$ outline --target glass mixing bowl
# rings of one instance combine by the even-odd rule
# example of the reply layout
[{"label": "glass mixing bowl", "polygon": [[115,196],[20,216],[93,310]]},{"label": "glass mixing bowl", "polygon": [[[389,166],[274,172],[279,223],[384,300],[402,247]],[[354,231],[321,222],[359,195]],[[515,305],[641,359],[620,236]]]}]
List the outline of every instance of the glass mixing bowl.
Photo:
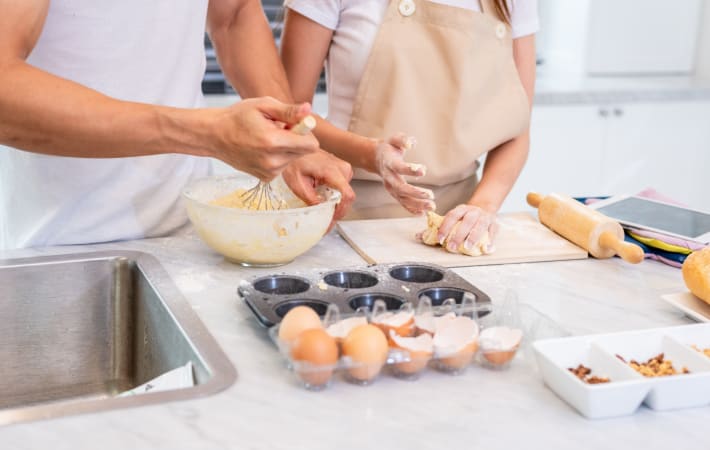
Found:
[{"label": "glass mixing bowl", "polygon": [[276,210],[259,211],[219,206],[209,203],[216,199],[232,193],[239,189],[250,189],[257,185],[258,179],[246,174],[238,173],[233,175],[207,177],[194,181],[183,192],[188,215],[198,234],[205,243],[230,261],[246,266],[265,267],[279,266],[290,262],[313,247],[325,234],[332,219],[336,205],[341,199],[341,192],[322,186],[317,189],[323,200],[320,204],[308,206],[291,191],[280,176],[271,183],[275,195],[286,202],[287,208]]}]

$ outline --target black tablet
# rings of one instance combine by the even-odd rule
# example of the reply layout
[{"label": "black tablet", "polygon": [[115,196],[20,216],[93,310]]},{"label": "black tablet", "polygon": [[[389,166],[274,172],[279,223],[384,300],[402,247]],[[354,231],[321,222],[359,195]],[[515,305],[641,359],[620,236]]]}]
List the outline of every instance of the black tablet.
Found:
[{"label": "black tablet", "polygon": [[632,196],[616,196],[609,199],[592,204],[590,207],[599,211],[607,216],[616,220],[623,225],[651,231],[705,244],[710,243],[710,214],[703,212],[658,201]]}]

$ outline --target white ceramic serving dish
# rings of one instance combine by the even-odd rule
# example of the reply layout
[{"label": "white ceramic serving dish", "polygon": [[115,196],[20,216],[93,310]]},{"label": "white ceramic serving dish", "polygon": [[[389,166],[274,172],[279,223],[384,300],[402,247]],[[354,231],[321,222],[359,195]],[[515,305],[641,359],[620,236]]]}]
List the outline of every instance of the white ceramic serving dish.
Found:
[{"label": "white ceramic serving dish", "polygon": [[[533,346],[542,376],[547,386],[584,416],[591,419],[606,418],[633,414],[641,404],[651,389],[651,381],[625,369],[624,365],[616,362],[614,356],[604,352],[593,344],[594,337],[579,337],[552,339],[534,342]],[[591,369],[593,375],[610,378],[611,382],[600,384],[587,384],[570,372],[568,368],[576,368],[580,363]]]},{"label": "white ceramic serving dish", "polygon": [[[544,340],[535,342],[534,347],[544,381],[556,393],[586,417],[591,418],[611,417],[633,413],[642,401],[648,407],[655,410],[669,410],[694,407],[710,406],[710,358],[691,347],[695,345],[700,349],[710,348],[710,324],[694,324],[683,326],[588,336]],[[684,367],[691,372],[659,377],[644,377],[629,365],[632,359],[642,364],[661,353],[680,373]],[[592,369],[594,375],[610,377],[611,383],[588,385],[567,370],[581,364]]]},{"label": "white ceramic serving dish", "polygon": [[[654,357],[660,353],[664,353],[665,358],[672,361],[674,367],[680,372],[685,366],[691,373],[651,378],[652,382],[651,390],[644,403],[650,408],[656,410],[666,410],[705,406],[710,405],[710,360],[672,338],[668,334],[673,329],[658,329],[646,331],[627,333],[622,333],[600,337],[595,340],[595,344],[610,355],[618,355],[628,362],[635,360],[639,362],[644,362]],[[636,373],[631,367],[623,363],[625,370]]]},{"label": "white ceramic serving dish", "polygon": [[691,348],[695,346],[701,349],[710,349],[710,323],[700,323],[702,324],[697,324],[671,328],[665,330],[666,335]]}]

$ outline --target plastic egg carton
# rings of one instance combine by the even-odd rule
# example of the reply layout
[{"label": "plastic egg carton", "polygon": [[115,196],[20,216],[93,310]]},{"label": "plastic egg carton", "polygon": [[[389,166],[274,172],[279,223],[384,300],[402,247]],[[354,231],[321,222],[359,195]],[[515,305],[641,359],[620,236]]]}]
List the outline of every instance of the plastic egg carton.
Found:
[{"label": "plastic egg carton", "polygon": [[[661,411],[685,408],[710,406],[710,357],[695,349],[710,349],[710,324],[696,324],[684,326],[600,335],[543,340],[535,342],[533,346],[544,382],[548,387],[585,417],[593,419],[604,418],[633,414],[642,403],[648,408]],[[663,353],[665,360],[670,360],[677,371],[687,368],[689,372],[657,377],[645,377],[629,365],[630,361],[645,362]],[[569,371],[570,367],[575,369],[580,363],[590,369],[593,375],[610,378],[608,383],[588,384]]]},{"label": "plastic egg carton", "polygon": [[[555,324],[529,306],[519,305],[514,291],[508,289],[505,296],[492,304],[490,297],[475,286],[452,271],[436,265],[419,263],[400,263],[350,267],[343,269],[325,269],[257,276],[240,284],[238,293],[262,326],[269,327],[269,334],[301,384],[308,389],[321,390],[335,380],[342,380],[361,385],[369,385],[383,373],[410,380],[416,379],[429,369],[455,374],[461,373],[474,364],[497,370],[505,370],[515,357],[524,353],[523,362],[533,360],[530,342],[536,338],[565,335]],[[336,337],[338,355],[336,363],[316,365],[302,360],[294,360],[292,344],[279,340],[280,323],[289,311],[298,306],[310,307],[319,316],[323,330],[340,321],[354,320],[378,326],[387,342],[386,361],[373,364],[358,362],[344,353],[342,336]],[[380,321],[382,315],[403,313],[408,311],[417,317],[465,316],[474,321],[478,332],[473,351],[448,353],[439,351],[427,356],[398,346]],[[519,340],[511,349],[509,343],[511,335]],[[413,337],[422,334],[419,330],[414,330]]]},{"label": "plastic egg carton", "polygon": [[[414,318],[425,316],[452,320],[457,317],[465,317],[473,322],[476,332],[474,341],[459,341],[463,345],[454,351],[438,353],[435,346],[433,354],[426,355],[397,346],[394,340],[399,337],[393,329],[388,332],[379,319],[388,313],[386,302],[379,300],[375,301],[372,310],[363,308],[354,313],[340,315],[338,306],[330,304],[322,321],[323,329],[328,330],[331,325],[348,320],[356,320],[376,326],[386,341],[387,356],[384,362],[359,362],[347,356],[346,346],[348,338],[336,338],[339,356],[336,363],[331,365],[314,365],[307,362],[292,359],[292,345],[279,339],[280,324],[269,329],[269,335],[284,357],[297,378],[304,387],[311,390],[321,390],[337,379],[364,386],[373,383],[382,373],[409,380],[417,380],[427,368],[451,374],[459,374],[475,363],[491,368],[500,369],[506,368],[520,347],[522,336],[512,348],[500,349],[495,346],[485,347],[492,343],[481,338],[483,330],[489,327],[499,327],[505,324],[513,326],[509,321],[509,315],[497,314],[506,309],[497,307],[494,314],[490,304],[477,305],[473,296],[466,295],[459,304],[453,298],[445,300],[441,305],[432,306],[431,299],[425,296],[421,297],[415,308],[412,303],[406,302],[396,313],[411,312]],[[412,321],[412,328],[416,331],[418,320]],[[421,336],[425,332],[413,332],[412,336]]]},{"label": "plastic egg carton", "polygon": [[376,299],[384,301],[388,311],[397,310],[407,302],[415,304],[421,296],[427,296],[435,307],[441,305],[445,300],[453,298],[460,305],[466,296],[473,296],[475,306],[483,307],[490,304],[490,297],[475,286],[448,269],[432,264],[410,263],[359,266],[342,269],[327,269],[307,271],[296,273],[283,273],[252,278],[239,286],[238,293],[254,314],[260,324],[268,328],[278,324],[288,311],[297,306],[304,305],[313,308],[319,315],[324,316],[330,304],[336,304],[341,314],[352,314],[359,310],[371,310]]}]

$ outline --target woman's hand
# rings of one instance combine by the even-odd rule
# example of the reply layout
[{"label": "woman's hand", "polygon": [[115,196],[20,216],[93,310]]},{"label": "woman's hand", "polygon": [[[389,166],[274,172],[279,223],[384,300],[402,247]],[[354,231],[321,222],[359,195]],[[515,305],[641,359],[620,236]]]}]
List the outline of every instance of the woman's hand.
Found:
[{"label": "woman's hand", "polygon": [[[447,213],[439,229],[437,239],[443,244],[446,239],[446,250],[456,253],[462,244],[464,249],[469,250],[473,249],[479,242],[487,240],[488,241],[481,250],[485,254],[491,253],[495,250],[493,243],[498,229],[495,212],[489,211],[474,205],[464,204],[460,204]],[[453,231],[452,236],[448,239],[445,238]]]},{"label": "woman's hand", "polygon": [[404,161],[404,152],[415,145],[415,140],[402,134],[397,134],[386,142],[382,141],[378,142],[375,151],[375,160],[376,170],[383,180],[384,186],[389,193],[406,209],[413,214],[420,214],[435,209],[434,195],[431,190],[416,187],[407,183],[403,176],[423,176],[426,172],[426,167],[420,164],[408,163]]}]

